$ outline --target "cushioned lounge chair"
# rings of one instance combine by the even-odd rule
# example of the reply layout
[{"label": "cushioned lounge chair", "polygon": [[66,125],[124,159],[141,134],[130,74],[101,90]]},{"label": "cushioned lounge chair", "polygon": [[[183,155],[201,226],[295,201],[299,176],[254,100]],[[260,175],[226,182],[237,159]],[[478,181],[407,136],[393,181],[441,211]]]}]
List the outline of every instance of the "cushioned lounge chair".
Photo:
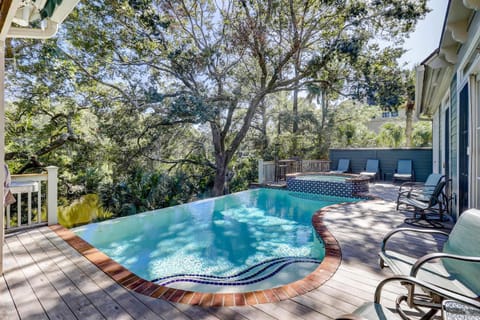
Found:
[{"label": "cushioned lounge chair", "polygon": [[394,174],[393,175],[393,182],[399,180],[406,181],[404,180],[410,181],[414,181],[414,173],[413,164],[412,160],[398,160],[397,164],[397,168]]},{"label": "cushioned lounge chair", "polygon": [[[441,308],[441,304],[444,299],[452,299],[468,303],[474,300],[480,301],[480,209],[470,209],[461,214],[450,234],[436,230],[401,228],[393,230],[384,237],[380,253],[380,264],[382,268],[388,266],[395,275],[408,275],[429,285],[418,285],[412,282],[405,282],[404,285],[407,289],[407,294],[398,298],[398,311],[404,314],[399,305],[406,302],[409,308],[423,307],[428,308],[427,316],[431,316]],[[448,238],[444,244],[442,252],[431,253],[419,258],[393,250],[388,249],[389,240],[393,237],[403,233],[422,233],[437,234]],[[411,250],[415,251],[415,243],[411,243]],[[422,289],[423,293],[419,293],[418,288]]]},{"label": "cushioned lounge chair", "polygon": [[426,181],[424,183],[418,182],[406,182],[402,183],[399,189],[397,200],[397,206],[397,211],[405,198],[412,198],[421,201],[428,202],[430,198],[436,187],[444,177],[444,175],[436,173],[433,173],[428,176]]},{"label": "cushioned lounge chair", "polygon": [[360,173],[361,176],[365,176],[370,178],[368,179],[375,181],[377,177],[380,174],[379,169],[379,160],[375,159],[368,159],[366,164],[365,171],[361,172]]},{"label": "cushioned lounge chair", "polygon": [[350,160],[348,159],[339,159],[337,169],[338,170],[333,170],[329,172],[331,173],[342,173],[349,172],[350,168]]},{"label": "cushioned lounge chair", "polygon": [[[399,310],[397,305],[398,314],[394,313],[381,304],[381,294],[386,284],[398,282],[404,285],[414,286],[425,291],[432,292],[447,299],[460,302],[464,305],[480,311],[480,302],[474,299],[466,298],[453,292],[448,291],[440,287],[413,277],[407,276],[392,276],[381,281],[376,288],[373,302],[368,302],[360,306],[352,314],[346,314],[336,318],[338,320],[387,320],[400,319],[404,316],[408,319],[403,311]],[[438,311],[435,309],[426,316],[432,315]]]}]

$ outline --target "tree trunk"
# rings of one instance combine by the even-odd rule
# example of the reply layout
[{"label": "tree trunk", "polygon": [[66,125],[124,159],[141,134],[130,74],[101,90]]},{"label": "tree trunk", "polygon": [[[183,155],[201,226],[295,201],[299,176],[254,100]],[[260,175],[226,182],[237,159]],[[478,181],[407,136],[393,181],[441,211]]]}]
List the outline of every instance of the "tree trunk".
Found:
[{"label": "tree trunk", "polygon": [[405,129],[406,143],[406,147],[411,147],[412,145],[413,124],[413,122],[414,102],[410,100],[408,100],[406,104],[406,125]]},{"label": "tree trunk", "polygon": [[267,120],[266,107],[264,103],[263,103],[259,105],[261,117],[261,129],[260,127],[261,135],[260,139],[261,147],[260,145],[261,150],[261,154],[264,158],[267,154],[268,146],[269,144],[267,132]]},{"label": "tree trunk", "polygon": [[293,92],[293,108],[292,106],[293,120],[292,132],[295,136],[297,134],[299,125],[298,124],[298,89],[295,89]]},{"label": "tree trunk", "polygon": [[[293,115],[293,125],[292,130],[293,136],[292,147],[292,151],[293,155],[297,155],[298,153],[298,144],[297,137],[299,126],[298,103],[298,94],[299,90],[298,86],[299,84],[299,80],[295,81],[295,88],[293,91],[293,109],[292,107]],[[296,56],[295,67],[295,77],[297,77],[299,73],[300,66],[299,61],[300,55],[300,51],[299,51]]]},{"label": "tree trunk", "polygon": [[227,168],[228,163],[227,158],[227,153],[225,145],[225,137],[220,128],[218,123],[212,121],[211,125],[212,139],[214,149],[215,165],[215,173],[213,191],[212,189],[213,196],[219,196],[224,194],[225,180],[225,176]]},{"label": "tree trunk", "polygon": [[[227,148],[226,137],[230,127],[227,123],[222,131],[218,122],[211,122],[210,125],[214,150],[216,171],[215,174],[213,191],[213,196],[219,196],[224,194],[226,178],[226,174],[228,170],[228,165],[242,142],[251,126],[252,119],[257,111],[259,105],[263,102],[266,92],[262,92],[255,97],[251,102],[244,117],[242,126]],[[231,107],[230,110],[234,111]]]},{"label": "tree trunk", "polygon": [[213,196],[220,196],[224,194],[225,188],[226,176],[228,163],[225,158],[225,157],[219,154],[217,155],[216,153],[215,157],[216,167],[214,182],[213,191],[212,189]]},{"label": "tree trunk", "polygon": [[320,127],[318,131],[318,146],[317,148],[320,158],[328,158],[328,151],[330,146],[331,140],[331,131],[332,123],[328,120],[329,114],[329,107],[327,94],[325,90],[322,90],[320,96],[317,97],[317,102],[320,102],[321,106],[322,113],[321,117]]}]

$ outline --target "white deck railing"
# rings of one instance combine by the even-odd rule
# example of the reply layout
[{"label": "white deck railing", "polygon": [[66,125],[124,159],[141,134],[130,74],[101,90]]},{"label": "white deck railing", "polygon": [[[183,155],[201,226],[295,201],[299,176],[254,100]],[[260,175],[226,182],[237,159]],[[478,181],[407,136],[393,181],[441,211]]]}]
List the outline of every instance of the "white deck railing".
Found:
[{"label": "white deck railing", "polygon": [[[53,166],[49,166],[46,173],[36,174],[11,175],[11,179],[10,190],[16,198],[16,202],[6,207],[5,222],[5,229],[10,231],[37,225],[54,224],[58,223],[57,210],[57,192],[58,168]],[[46,219],[42,219],[42,199],[46,199]],[[33,199],[37,202],[32,204]],[[13,216],[12,211],[16,211]],[[35,210],[36,215],[33,214]]]},{"label": "white deck railing", "polygon": [[305,172],[328,172],[330,169],[330,160],[289,160],[267,161],[259,160],[258,167],[258,182],[261,184],[277,182],[286,179],[286,174],[292,173]]}]

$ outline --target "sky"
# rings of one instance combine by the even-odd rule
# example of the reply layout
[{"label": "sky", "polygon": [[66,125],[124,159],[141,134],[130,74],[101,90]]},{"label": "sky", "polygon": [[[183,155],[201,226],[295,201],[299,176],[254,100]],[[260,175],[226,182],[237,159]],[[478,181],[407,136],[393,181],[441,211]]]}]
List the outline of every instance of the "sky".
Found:
[{"label": "sky", "polygon": [[407,51],[401,59],[399,60],[400,64],[407,63],[409,68],[411,68],[417,65],[430,55],[434,50],[438,48],[447,6],[449,1],[447,0],[428,0],[428,7],[433,10],[427,14],[423,20],[418,21],[415,31],[411,33],[409,38],[405,40],[404,47]]}]

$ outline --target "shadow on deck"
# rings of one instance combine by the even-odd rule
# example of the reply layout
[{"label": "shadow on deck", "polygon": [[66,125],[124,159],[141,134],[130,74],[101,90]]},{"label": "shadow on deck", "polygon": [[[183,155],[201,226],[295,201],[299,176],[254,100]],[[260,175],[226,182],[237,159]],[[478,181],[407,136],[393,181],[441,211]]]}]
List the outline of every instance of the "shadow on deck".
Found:
[{"label": "shadow on deck", "polygon": [[[372,301],[376,284],[391,273],[378,267],[377,256],[383,235],[390,230],[403,225],[403,221],[410,213],[395,211],[395,198],[398,187],[388,184],[371,184],[370,193],[378,199],[330,207],[324,218],[325,225],[338,241],[342,252],[342,262],[335,274],[320,287],[303,295],[279,302],[237,307],[206,308],[170,302],[141,295],[119,285],[71,247],[48,228],[44,227],[8,235],[5,244],[4,274],[0,279],[0,319],[27,319],[50,318],[73,319],[224,319],[330,319],[353,310],[364,302]],[[415,238],[418,247],[413,252],[419,255],[441,248],[433,246],[434,237]],[[387,290],[384,296],[386,307],[393,307],[395,298],[404,288],[397,287]],[[400,238],[391,243],[398,249],[412,252],[411,246],[407,246],[407,238]]]}]

